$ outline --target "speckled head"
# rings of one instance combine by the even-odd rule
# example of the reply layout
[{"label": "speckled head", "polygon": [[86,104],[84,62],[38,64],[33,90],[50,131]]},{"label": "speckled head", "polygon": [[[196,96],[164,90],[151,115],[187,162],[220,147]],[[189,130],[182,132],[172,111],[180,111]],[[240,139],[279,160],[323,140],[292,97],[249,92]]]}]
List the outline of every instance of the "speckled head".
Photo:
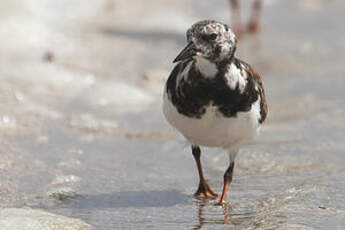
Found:
[{"label": "speckled head", "polygon": [[196,23],[191,26],[187,31],[187,37],[188,45],[181,52],[174,61],[175,62],[191,58],[196,56],[200,56],[212,62],[220,62],[227,59],[231,59],[234,55],[236,48],[237,39],[235,35],[229,27],[225,24],[212,20],[204,20]]}]

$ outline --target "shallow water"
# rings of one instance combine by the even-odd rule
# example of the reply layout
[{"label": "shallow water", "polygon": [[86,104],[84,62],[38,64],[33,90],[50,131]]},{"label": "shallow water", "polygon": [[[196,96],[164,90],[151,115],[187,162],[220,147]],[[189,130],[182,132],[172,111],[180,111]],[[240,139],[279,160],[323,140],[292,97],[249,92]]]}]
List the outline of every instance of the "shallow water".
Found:
[{"label": "shallow water", "polygon": [[[345,60],[345,29],[341,20],[345,7],[341,0],[327,1],[265,1],[262,30],[259,36],[249,37],[239,43],[238,55],[253,65],[263,75],[270,111],[269,118],[262,130],[262,134],[253,143],[242,149],[237,158],[234,177],[228,197],[229,205],[222,207],[213,206],[213,201],[198,201],[192,197],[198,183],[197,172],[189,146],[165,121],[161,111],[161,93],[165,76],[172,67],[171,61],[184,44],[184,32],[189,25],[201,18],[214,18],[229,22],[229,12],[226,1],[166,1],[164,5],[156,0],[145,1],[145,4],[128,1],[92,1],[87,5],[78,0],[60,5],[51,2],[15,0],[6,2],[1,11],[0,38],[3,42],[0,48],[0,77],[2,81],[0,88],[0,131],[2,147],[0,151],[0,198],[2,207],[25,207],[40,208],[66,216],[77,217],[99,229],[345,229],[345,223],[345,146],[344,142],[345,114],[344,68]],[[202,160],[209,183],[217,192],[221,192],[223,173],[227,166],[226,154],[218,149],[203,148]],[[243,4],[243,18],[248,17],[249,2]],[[53,54],[51,61],[43,58],[48,51]]]}]

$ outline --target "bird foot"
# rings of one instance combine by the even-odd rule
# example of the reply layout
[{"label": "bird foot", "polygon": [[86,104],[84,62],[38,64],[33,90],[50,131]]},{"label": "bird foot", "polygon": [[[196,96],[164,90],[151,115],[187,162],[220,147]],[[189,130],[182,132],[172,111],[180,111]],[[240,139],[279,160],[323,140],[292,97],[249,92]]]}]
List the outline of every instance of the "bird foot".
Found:
[{"label": "bird foot", "polygon": [[200,182],[199,185],[198,189],[194,195],[197,199],[214,199],[218,196],[217,193],[214,192],[207,183],[208,182]]},{"label": "bird foot", "polygon": [[221,201],[216,202],[215,205],[218,206],[223,206],[227,205],[227,202],[225,201],[219,200]]},{"label": "bird foot", "polygon": [[237,39],[241,40],[243,37],[243,36],[246,32],[245,26],[244,28],[242,25],[235,25],[234,28],[234,32],[237,38]]},{"label": "bird foot", "polygon": [[260,26],[258,22],[256,21],[251,21],[248,25],[248,33],[252,34],[256,34],[256,33],[260,32]]}]

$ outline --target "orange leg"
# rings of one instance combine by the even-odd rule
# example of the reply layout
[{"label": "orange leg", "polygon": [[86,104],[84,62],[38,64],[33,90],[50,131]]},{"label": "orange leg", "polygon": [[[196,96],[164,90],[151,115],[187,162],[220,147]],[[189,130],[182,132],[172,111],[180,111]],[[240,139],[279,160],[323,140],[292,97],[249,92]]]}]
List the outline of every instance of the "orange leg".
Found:
[{"label": "orange leg", "polygon": [[260,30],[260,25],[259,23],[262,6],[262,4],[261,0],[255,0],[253,7],[252,13],[248,26],[248,33],[258,33]]},{"label": "orange leg", "polygon": [[235,162],[231,161],[229,166],[224,175],[224,184],[222,194],[220,199],[217,205],[221,205],[225,204],[225,201],[228,190],[232,180],[233,175],[234,163]]},{"label": "orange leg", "polygon": [[200,158],[201,152],[200,148],[197,146],[192,146],[192,152],[196,162],[198,170],[200,180],[198,189],[194,195],[196,196],[194,197],[201,199],[201,198],[208,199],[213,199],[218,196],[217,195],[210,187],[204,177],[203,174]]},{"label": "orange leg", "polygon": [[241,23],[240,10],[240,6],[238,0],[229,0],[231,5],[232,13],[232,20],[234,33],[235,33],[238,39],[240,39],[245,32],[245,30]]}]

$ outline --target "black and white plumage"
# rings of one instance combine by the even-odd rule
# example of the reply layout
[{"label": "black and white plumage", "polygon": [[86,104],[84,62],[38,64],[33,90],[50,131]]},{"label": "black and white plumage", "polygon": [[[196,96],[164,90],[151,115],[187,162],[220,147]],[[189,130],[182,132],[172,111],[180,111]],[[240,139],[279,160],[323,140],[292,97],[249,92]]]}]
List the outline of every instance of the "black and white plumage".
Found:
[{"label": "black and white plumage", "polygon": [[240,147],[252,139],[257,135],[260,126],[266,118],[267,108],[263,86],[260,76],[246,63],[238,59],[234,56],[236,49],[237,40],[234,34],[227,25],[213,20],[206,20],[195,23],[187,32],[187,38],[188,44],[176,58],[173,62],[178,62],[171,73],[166,83],[164,94],[163,112],[168,122],[180,132],[192,144],[192,152],[197,164],[200,180],[199,188],[195,195],[198,197],[213,198],[217,195],[208,185],[203,175],[200,160],[200,146],[220,147],[228,151],[230,160],[229,167],[224,175],[224,183],[223,192],[219,202],[223,205],[230,182],[231,183],[235,157]]}]

